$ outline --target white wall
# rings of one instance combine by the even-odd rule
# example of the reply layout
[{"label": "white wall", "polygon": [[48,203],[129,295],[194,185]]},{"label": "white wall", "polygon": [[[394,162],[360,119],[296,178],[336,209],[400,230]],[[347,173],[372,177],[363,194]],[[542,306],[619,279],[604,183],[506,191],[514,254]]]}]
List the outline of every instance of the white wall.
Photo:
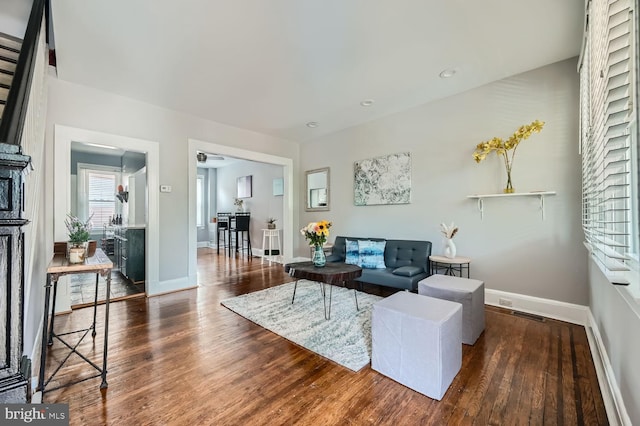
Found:
[{"label": "white wall", "polygon": [[[168,291],[196,284],[188,274],[189,238],[188,211],[188,139],[192,137],[222,145],[232,146],[252,151],[276,155],[292,159],[297,176],[298,144],[209,121],[112,94],[59,80],[52,76],[50,80],[49,103],[47,122],[47,144],[54,144],[54,124],[154,141],[158,141],[160,148],[160,184],[172,186],[172,193],[160,193],[159,204],[159,224],[160,228],[159,243],[159,275],[160,285],[157,292]],[[50,156],[48,176],[53,178],[55,164]],[[63,220],[54,216],[54,221]]]},{"label": "white wall", "polygon": [[6,34],[22,39],[24,36],[33,1],[31,0],[2,0],[0,11],[0,31]]},{"label": "white wall", "polygon": [[[331,210],[327,212],[301,212],[300,223],[321,219],[333,221],[331,235],[431,240],[435,255],[443,252],[443,243],[438,224],[452,221],[461,228],[455,239],[459,255],[472,257],[471,276],[485,281],[488,288],[584,305],[588,303],[586,266],[580,220],[581,214],[580,158],[578,154],[578,95],[579,87],[576,60],[572,59],[548,66],[323,137],[300,146],[301,171],[330,166]],[[353,163],[358,160],[407,151],[412,155],[412,199],[409,205],[353,206]],[[479,165],[473,161],[472,154],[477,144],[497,136],[507,138],[520,126],[536,119],[547,122],[543,131],[522,142],[516,155],[512,175],[514,187],[519,192],[541,190],[557,191],[557,195],[546,198],[546,221],[542,220],[537,197],[485,200],[484,219],[480,218],[476,201],[465,198],[470,194],[501,193],[506,181],[503,163],[494,154]],[[306,252],[303,238],[298,236],[298,254]],[[302,187],[299,197],[304,200]]]},{"label": "white wall", "polygon": [[594,326],[598,331],[613,374],[627,413],[632,424],[640,424],[640,339],[638,339],[638,330],[640,330],[640,320],[637,301],[632,301],[625,288],[612,285],[605,277],[593,260],[589,260],[589,273],[590,309],[595,322]]},{"label": "white wall", "polygon": [[229,166],[217,168],[217,205],[219,211],[233,212],[237,210],[233,203],[236,197],[237,177],[252,175],[252,198],[243,198],[245,210],[251,212],[251,220],[250,229],[252,248],[262,249],[262,230],[268,226],[266,222],[269,217],[274,217],[278,220],[277,224],[278,228],[282,228],[284,196],[273,196],[273,178],[283,178],[283,166],[247,161],[243,161]]}]

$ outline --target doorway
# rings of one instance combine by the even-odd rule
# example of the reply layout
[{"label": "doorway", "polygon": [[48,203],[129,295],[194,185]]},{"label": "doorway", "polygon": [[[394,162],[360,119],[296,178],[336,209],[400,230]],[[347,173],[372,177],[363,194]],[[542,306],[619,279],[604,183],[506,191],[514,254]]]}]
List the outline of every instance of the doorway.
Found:
[{"label": "doorway", "polygon": [[282,167],[282,202],[283,208],[281,221],[282,229],[282,254],[284,258],[290,258],[293,253],[293,208],[295,204],[294,200],[293,159],[212,143],[189,138],[189,149],[188,153],[189,163],[189,222],[188,226],[189,232],[189,281],[197,284],[197,214],[196,210],[197,160],[197,152],[208,152],[223,156],[228,156],[240,159],[275,165]]},{"label": "doorway", "polygon": [[[71,145],[70,178],[70,214],[82,220],[91,222],[91,237],[114,264],[110,296],[111,301],[145,295],[145,269],[144,236],[147,220],[146,154],[106,145],[73,141]],[[95,303],[97,290],[97,301],[106,300],[106,285],[96,286],[96,274],[76,274],[69,278],[71,309],[82,307]]]},{"label": "doorway", "polygon": [[[139,152],[144,152],[146,156],[147,196],[147,219],[144,244],[145,248],[145,291],[147,295],[159,292],[159,218],[157,213],[159,202],[158,196],[159,174],[159,144],[153,141],[99,132],[56,124],[54,128],[54,192],[53,196],[54,206],[54,241],[65,241],[67,237],[67,231],[64,220],[71,207],[71,195],[70,191],[71,143],[75,141],[80,141],[119,148],[126,151],[134,147]],[[69,312],[72,308],[67,284],[58,287],[56,302],[56,313]],[[67,278],[61,276],[61,282]]]}]

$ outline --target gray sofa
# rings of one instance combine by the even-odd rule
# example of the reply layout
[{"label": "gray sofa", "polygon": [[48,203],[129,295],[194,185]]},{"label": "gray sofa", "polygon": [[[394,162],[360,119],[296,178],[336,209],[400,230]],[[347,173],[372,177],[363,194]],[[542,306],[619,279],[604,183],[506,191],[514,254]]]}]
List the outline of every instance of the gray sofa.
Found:
[{"label": "gray sofa", "polygon": [[384,256],[386,269],[364,269],[361,277],[355,281],[362,283],[367,283],[409,290],[413,292],[417,292],[419,281],[431,275],[429,257],[431,253],[432,244],[428,241],[402,240],[388,240],[377,238],[369,238],[337,236],[334,243],[331,254],[327,256],[327,262],[344,262],[346,257],[346,239],[357,240],[386,241]]}]

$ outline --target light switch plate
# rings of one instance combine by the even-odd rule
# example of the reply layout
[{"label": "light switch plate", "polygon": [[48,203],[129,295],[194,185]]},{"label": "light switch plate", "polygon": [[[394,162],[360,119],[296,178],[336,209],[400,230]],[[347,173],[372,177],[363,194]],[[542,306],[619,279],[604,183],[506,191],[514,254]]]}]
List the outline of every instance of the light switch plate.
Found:
[{"label": "light switch plate", "polygon": [[160,188],[160,192],[164,192],[168,193],[172,191],[172,187],[169,185],[161,185]]}]

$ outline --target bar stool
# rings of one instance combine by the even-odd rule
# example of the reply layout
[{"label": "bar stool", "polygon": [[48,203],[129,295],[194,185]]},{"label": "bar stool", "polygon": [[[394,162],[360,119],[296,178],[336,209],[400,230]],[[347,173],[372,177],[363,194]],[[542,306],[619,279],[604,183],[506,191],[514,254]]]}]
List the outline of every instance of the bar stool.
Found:
[{"label": "bar stool", "polygon": [[250,213],[246,212],[238,212],[235,216],[235,225],[230,228],[230,239],[229,250],[231,250],[231,235],[235,235],[235,250],[237,253],[240,242],[240,250],[242,251],[244,248],[244,235],[246,232],[247,248],[247,254],[250,258],[251,254],[250,226]]},{"label": "bar stool", "polygon": [[218,212],[217,215],[217,227],[216,225],[217,241],[216,243],[217,247],[217,252],[219,255],[220,240],[221,233],[224,241],[224,245],[225,249],[228,246],[229,242],[227,238],[227,234],[230,228],[230,222],[231,212]]}]

